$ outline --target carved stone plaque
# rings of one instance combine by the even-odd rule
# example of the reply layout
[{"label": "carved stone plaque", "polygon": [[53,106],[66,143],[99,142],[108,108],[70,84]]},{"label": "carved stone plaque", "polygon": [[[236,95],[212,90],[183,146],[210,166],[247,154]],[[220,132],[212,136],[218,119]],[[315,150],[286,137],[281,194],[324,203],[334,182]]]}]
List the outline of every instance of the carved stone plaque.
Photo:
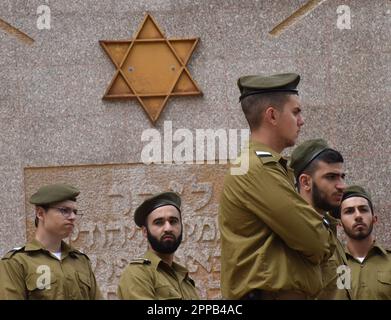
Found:
[{"label": "carved stone plaque", "polygon": [[105,297],[109,299],[116,298],[117,284],[122,271],[131,259],[143,255],[148,246],[139,228],[135,226],[133,219],[134,210],[145,198],[155,193],[171,190],[180,194],[182,199],[183,233],[183,241],[176,254],[177,261],[187,266],[200,291],[201,298],[213,299],[220,298],[220,238],[217,221],[218,203],[222,188],[223,178],[228,169],[228,165],[217,164],[211,165],[188,164],[178,165],[162,165],[125,164],[121,165],[102,165],[36,168],[26,168],[24,174],[25,186],[27,237],[30,241],[34,233],[34,208],[27,200],[41,185],[60,182],[76,185],[81,191],[78,201],[78,206],[84,215],[76,224],[73,234],[69,240],[75,247],[86,253],[90,257],[98,283]]}]

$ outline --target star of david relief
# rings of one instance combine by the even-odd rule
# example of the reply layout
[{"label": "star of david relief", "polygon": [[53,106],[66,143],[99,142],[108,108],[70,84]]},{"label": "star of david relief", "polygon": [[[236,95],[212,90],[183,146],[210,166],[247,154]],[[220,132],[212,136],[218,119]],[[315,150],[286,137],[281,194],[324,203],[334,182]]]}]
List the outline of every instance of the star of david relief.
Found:
[{"label": "star of david relief", "polygon": [[100,40],[99,42],[117,69],[102,99],[137,99],[144,109],[153,124],[157,121],[170,96],[180,96],[203,95],[198,86],[191,76],[186,66],[200,38],[167,39],[151,15],[147,14],[134,38],[130,40]]}]

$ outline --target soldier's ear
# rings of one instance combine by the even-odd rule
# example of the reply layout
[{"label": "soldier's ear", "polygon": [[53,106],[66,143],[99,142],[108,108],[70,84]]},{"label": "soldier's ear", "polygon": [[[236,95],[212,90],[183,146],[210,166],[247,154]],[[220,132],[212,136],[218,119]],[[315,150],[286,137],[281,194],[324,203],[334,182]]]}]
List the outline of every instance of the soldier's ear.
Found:
[{"label": "soldier's ear", "polygon": [[265,109],[264,120],[265,121],[270,123],[274,125],[278,124],[277,123],[278,117],[278,110],[271,106],[270,106]]},{"label": "soldier's ear", "polygon": [[142,228],[142,232],[144,237],[147,238],[147,228],[144,226],[140,227]]},{"label": "soldier's ear", "polygon": [[375,215],[374,214],[372,220],[374,224],[377,223],[378,219],[379,218]]},{"label": "soldier's ear", "polygon": [[300,189],[302,189],[306,191],[310,191],[312,187],[312,180],[310,175],[305,174],[301,174],[299,177]]},{"label": "soldier's ear", "polygon": [[[36,206],[35,210],[36,216],[37,219],[42,221],[44,216],[45,212],[44,208],[40,207],[41,206]],[[38,220],[37,223],[38,225]]]}]

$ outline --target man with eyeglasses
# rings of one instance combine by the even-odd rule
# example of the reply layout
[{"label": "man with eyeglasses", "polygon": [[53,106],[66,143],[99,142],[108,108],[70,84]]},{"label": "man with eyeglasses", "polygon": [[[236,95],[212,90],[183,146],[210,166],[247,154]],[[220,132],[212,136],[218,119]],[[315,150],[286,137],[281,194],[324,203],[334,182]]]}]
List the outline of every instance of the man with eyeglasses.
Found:
[{"label": "man with eyeglasses", "polygon": [[100,299],[101,295],[88,257],[63,241],[63,239],[69,237],[74,227],[77,217],[81,216],[77,209],[76,197],[81,193],[77,188],[66,184],[54,184],[41,187],[30,199],[30,203],[35,204],[35,222],[36,230],[34,239],[22,247],[13,249],[4,256],[0,262],[0,299],[40,299],[44,300],[65,299],[69,300]]}]

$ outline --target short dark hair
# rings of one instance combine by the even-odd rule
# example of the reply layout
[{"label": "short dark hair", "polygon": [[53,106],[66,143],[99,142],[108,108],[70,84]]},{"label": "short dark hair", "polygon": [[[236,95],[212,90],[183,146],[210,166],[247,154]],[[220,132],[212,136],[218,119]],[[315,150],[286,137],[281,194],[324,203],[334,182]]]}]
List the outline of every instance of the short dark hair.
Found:
[{"label": "short dark hair", "polygon": [[302,173],[307,173],[305,174],[313,175],[317,168],[320,161],[324,162],[328,164],[337,163],[343,163],[344,161],[343,157],[340,152],[337,151],[333,149],[326,149],[326,150],[322,152],[304,169]]},{"label": "short dark hair", "polygon": [[254,130],[260,127],[262,120],[261,114],[264,112],[267,107],[272,106],[279,110],[281,110],[291,94],[292,93],[288,93],[274,92],[276,93],[258,94],[248,96],[241,100],[241,106],[247,121],[250,127],[250,130]]},{"label": "short dark hair", "polygon": [[307,174],[311,176],[313,176],[314,172],[316,171],[318,167],[318,163],[321,161],[327,163],[327,164],[338,163],[343,163],[344,161],[343,157],[341,153],[333,149],[326,149],[326,150],[322,152],[304,169],[299,175],[296,182],[298,191],[300,191],[300,185],[299,178],[302,173]]}]

